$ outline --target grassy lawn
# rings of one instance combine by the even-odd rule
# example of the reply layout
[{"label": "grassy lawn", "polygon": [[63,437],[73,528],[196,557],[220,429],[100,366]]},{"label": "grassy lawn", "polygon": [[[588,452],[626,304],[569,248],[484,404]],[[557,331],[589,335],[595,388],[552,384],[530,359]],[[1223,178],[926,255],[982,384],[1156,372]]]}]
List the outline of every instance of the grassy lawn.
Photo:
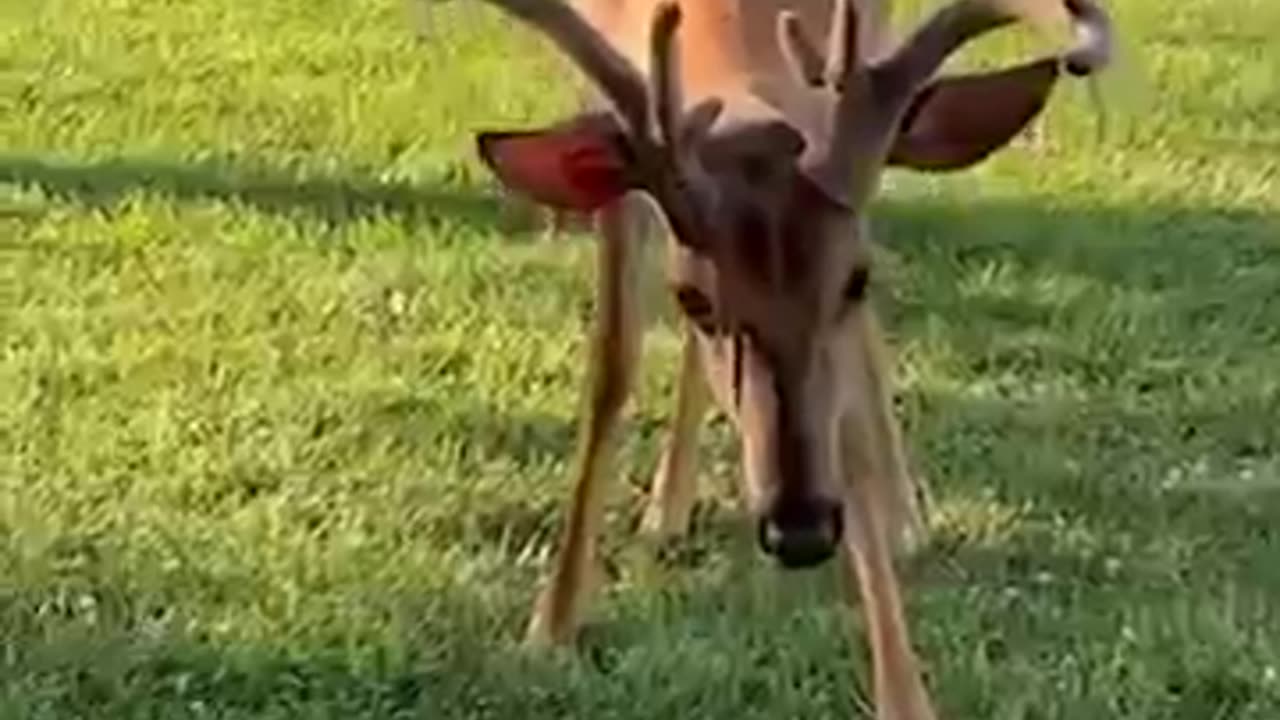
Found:
[{"label": "grassy lawn", "polygon": [[[591,297],[592,245],[585,236],[550,242],[509,230],[470,146],[474,128],[549,119],[568,106],[571,72],[536,39],[471,0],[431,9],[432,40],[418,40],[402,2],[314,0],[5,0],[0,30],[0,718],[76,718],[806,718],[866,718],[869,670],[828,572],[779,577],[740,527],[730,484],[737,462],[730,432],[716,417],[705,448],[697,529],[674,564],[657,564],[630,540],[672,402],[677,334],[655,267],[647,362],[620,456],[607,544],[612,579],[578,655],[527,656],[517,643],[561,514]],[[1079,85],[1058,92],[1040,146],[1018,145],[976,171],[938,179],[896,172],[876,208],[883,267],[876,290],[896,342],[903,418],[936,494],[935,542],[910,569],[909,614],[945,719],[1276,719],[1280,713],[1280,11],[1270,0],[1112,0],[1129,59],[1110,86],[1104,135]]]}]

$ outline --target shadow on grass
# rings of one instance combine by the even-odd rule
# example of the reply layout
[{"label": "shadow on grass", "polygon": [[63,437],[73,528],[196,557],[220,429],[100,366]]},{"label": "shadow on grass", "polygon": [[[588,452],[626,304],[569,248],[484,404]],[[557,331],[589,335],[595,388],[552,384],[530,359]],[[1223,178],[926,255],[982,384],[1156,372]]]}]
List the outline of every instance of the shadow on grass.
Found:
[{"label": "shadow on grass", "polygon": [[[1135,298],[1154,302],[1199,299],[1199,311],[1249,314],[1249,307],[1229,307],[1224,292],[1240,290],[1242,283],[1263,291],[1280,287],[1280,215],[1271,212],[1172,205],[1066,207],[1003,201],[949,202],[903,200],[890,197],[873,210],[876,243],[900,257],[907,274],[897,281],[893,311],[911,332],[919,317],[930,313],[958,319],[968,316],[1025,325],[1043,324],[1072,297],[1074,281],[1095,285],[1099,290],[1133,292]],[[997,291],[1000,284],[1021,285],[1019,294],[980,293],[971,286],[981,280]],[[957,297],[957,286],[968,283],[967,295]]]},{"label": "shadow on grass", "polygon": [[[979,201],[973,205],[890,198],[880,201],[873,211],[879,243],[910,256],[944,256],[954,263],[996,255],[1011,257],[1034,267],[1052,266],[1055,271],[1095,275],[1121,284],[1132,280],[1135,265],[1155,283],[1170,282],[1207,268],[1178,266],[1192,256],[1207,259],[1229,247],[1239,260],[1263,262],[1278,253],[1272,239],[1280,234],[1280,217],[1235,209],[1191,208],[1155,204],[1141,208],[1053,208],[1008,202]],[[187,164],[126,157],[89,162],[61,161],[21,154],[0,154],[0,183],[40,187],[45,193],[98,206],[109,204],[136,190],[148,190],[181,199],[211,198],[239,202],[270,213],[306,213],[335,223],[377,215],[426,220],[449,220],[477,229],[528,230],[506,226],[498,196],[480,191],[366,177],[301,177],[279,169],[245,167],[214,161]]]},{"label": "shadow on grass", "polygon": [[300,177],[278,170],[241,168],[218,162],[182,164],[127,157],[94,162],[54,161],[32,156],[0,154],[0,182],[37,187],[49,195],[95,206],[110,205],[130,193],[144,190],[181,199],[215,199],[241,203],[263,212],[281,214],[303,213],[335,224],[375,216],[389,216],[409,220],[453,222],[477,230],[495,230],[501,221],[499,199],[468,190],[360,177]]},{"label": "shadow on grass", "polygon": [[[298,716],[340,718],[396,718],[439,717],[424,710],[441,705],[442,687],[450,684],[460,663],[481,661],[484,652],[505,642],[492,631],[502,621],[479,614],[490,607],[460,587],[430,598],[403,602],[402,612],[412,605],[432,622],[354,645],[341,631],[318,629],[306,639],[274,637],[229,640],[210,636],[206,630],[192,632],[182,626],[183,605],[157,605],[158,597],[129,596],[130,579],[123,576],[80,584],[77,593],[67,596],[65,587],[32,587],[0,594],[0,619],[10,652],[0,659],[0,697],[7,697],[6,709],[17,717],[226,717],[289,718]],[[123,597],[112,610],[100,603],[90,608],[85,597],[106,598]]]}]

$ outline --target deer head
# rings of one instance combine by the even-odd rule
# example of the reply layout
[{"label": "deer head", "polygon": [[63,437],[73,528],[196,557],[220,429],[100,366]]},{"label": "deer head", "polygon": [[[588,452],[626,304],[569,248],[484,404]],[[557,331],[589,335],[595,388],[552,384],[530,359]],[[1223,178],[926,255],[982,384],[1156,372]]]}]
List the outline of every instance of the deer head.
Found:
[{"label": "deer head", "polygon": [[822,111],[805,115],[709,96],[688,103],[682,92],[675,37],[682,10],[671,0],[657,6],[651,29],[650,67],[643,74],[570,7],[555,0],[489,0],[549,35],[598,87],[613,111],[584,113],[554,127],[532,131],[480,133],[481,156],[506,185],[554,207],[592,211],[631,190],[646,191],[661,209],[675,239],[667,277],[681,308],[698,333],[703,360],[717,398],[741,432],[748,503],[759,519],[761,546],[787,567],[814,565],[831,555],[841,533],[845,494],[842,424],[867,403],[865,378],[848,371],[866,351],[866,290],[873,271],[864,209],[886,164],[941,171],[969,167],[1005,144],[1040,111],[1061,71],[1087,76],[1106,63],[1109,45],[1108,19],[1091,0],[1064,0],[1080,41],[1067,53],[988,74],[934,79],[944,60],[970,39],[1020,18],[1012,0],[957,0],[934,13],[894,51],[876,62],[862,59],[856,47],[858,17],[851,0],[836,0],[826,50],[816,48],[793,15],[783,11],[777,19],[777,34],[797,95]]}]

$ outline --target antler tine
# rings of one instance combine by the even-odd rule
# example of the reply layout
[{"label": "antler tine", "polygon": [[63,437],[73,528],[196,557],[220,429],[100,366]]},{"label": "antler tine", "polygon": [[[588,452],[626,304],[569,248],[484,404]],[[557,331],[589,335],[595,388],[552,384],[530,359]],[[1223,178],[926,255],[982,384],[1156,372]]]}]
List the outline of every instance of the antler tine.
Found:
[{"label": "antler tine", "polygon": [[826,85],[839,92],[845,87],[850,76],[859,66],[857,41],[858,27],[858,17],[853,0],[834,0],[827,54],[827,65],[825,75]]},{"label": "antler tine", "polygon": [[[958,0],[938,11],[923,24],[907,42],[892,55],[872,70],[880,84],[888,87],[890,96],[902,104],[937,71],[949,56],[974,37],[1013,22],[1033,11],[1019,8],[1036,0]],[[1094,0],[1053,0],[1062,3],[1074,25],[1078,44],[1061,57],[1066,69],[1074,75],[1088,75],[1109,63],[1111,49],[1111,31],[1109,17]]]},{"label": "antler tine", "polygon": [[822,86],[825,80],[825,61],[819,50],[815,48],[800,22],[799,18],[793,11],[785,10],[778,14],[776,31],[779,45],[788,68],[796,82],[813,87]]},{"label": "antler tine", "polygon": [[724,110],[724,103],[720,98],[713,97],[704,99],[696,104],[685,114],[680,131],[678,146],[683,152],[701,142],[710,132],[712,127]]},{"label": "antler tine", "polygon": [[929,80],[951,54],[968,41],[984,33],[1014,22],[1019,17],[1010,0],[957,0],[938,10],[914,31],[911,37],[887,58],[872,68],[872,76],[882,101],[892,105],[905,104],[918,87]]},{"label": "antler tine", "polygon": [[878,116],[879,112],[870,101],[877,99],[868,96],[867,65],[859,58],[857,45],[858,23],[857,10],[853,0],[834,0],[826,60],[825,83],[836,92],[825,152],[814,173],[815,178],[837,197],[844,197],[856,201],[870,185],[869,179],[875,175],[875,164],[863,161],[878,152],[887,134],[876,132],[879,127],[866,128],[863,116]]},{"label": "antler tine", "polygon": [[[950,55],[975,37],[1028,16],[1026,6],[1042,0],[955,0],[934,12],[893,54],[866,67],[855,58],[845,58],[844,88],[836,102],[828,150],[817,171],[820,178],[833,189],[839,189],[856,201],[869,189],[881,163],[872,161],[883,155],[902,114],[919,88],[933,77]],[[1069,73],[1086,76],[1102,68],[1109,60],[1111,49],[1110,23],[1105,12],[1092,0],[1043,0],[1062,3],[1076,27],[1077,45],[1060,58]],[[839,30],[852,48],[856,28],[845,26]],[[857,20],[846,0],[836,0],[850,22]],[[828,57],[828,69],[835,63]]]},{"label": "antler tine", "polygon": [[719,99],[709,98],[699,103],[686,116],[679,79],[678,45],[674,40],[682,17],[677,0],[664,0],[658,4],[651,21],[649,82],[641,73],[571,7],[562,0],[484,0],[548,35],[602,91],[626,123],[636,150],[647,159],[681,160],[685,149],[706,134],[724,107]]},{"label": "antler tine", "polygon": [[679,156],[681,139],[679,129],[683,108],[682,89],[679,78],[679,48],[675,40],[675,33],[681,21],[681,10],[674,0],[665,0],[656,7],[651,23],[650,44],[650,74],[651,90],[657,127],[663,148],[672,161]]},{"label": "antler tine", "polygon": [[559,0],[484,0],[521,20],[533,26],[551,38],[602,91],[638,138],[650,138],[650,123],[648,89],[643,77],[632,64],[615,50],[606,40],[571,7]]}]

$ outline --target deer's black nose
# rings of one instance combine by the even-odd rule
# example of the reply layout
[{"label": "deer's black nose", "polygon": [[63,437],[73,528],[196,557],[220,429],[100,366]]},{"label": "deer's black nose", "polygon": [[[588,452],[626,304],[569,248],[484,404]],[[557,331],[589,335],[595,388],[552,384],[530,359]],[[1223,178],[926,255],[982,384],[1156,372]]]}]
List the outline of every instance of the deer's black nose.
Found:
[{"label": "deer's black nose", "polygon": [[784,568],[793,569],[812,567],[823,563],[833,555],[842,535],[843,517],[839,504],[821,500],[801,509],[783,508],[772,512],[761,518],[758,529],[758,539],[761,549],[767,554],[775,558]]}]

